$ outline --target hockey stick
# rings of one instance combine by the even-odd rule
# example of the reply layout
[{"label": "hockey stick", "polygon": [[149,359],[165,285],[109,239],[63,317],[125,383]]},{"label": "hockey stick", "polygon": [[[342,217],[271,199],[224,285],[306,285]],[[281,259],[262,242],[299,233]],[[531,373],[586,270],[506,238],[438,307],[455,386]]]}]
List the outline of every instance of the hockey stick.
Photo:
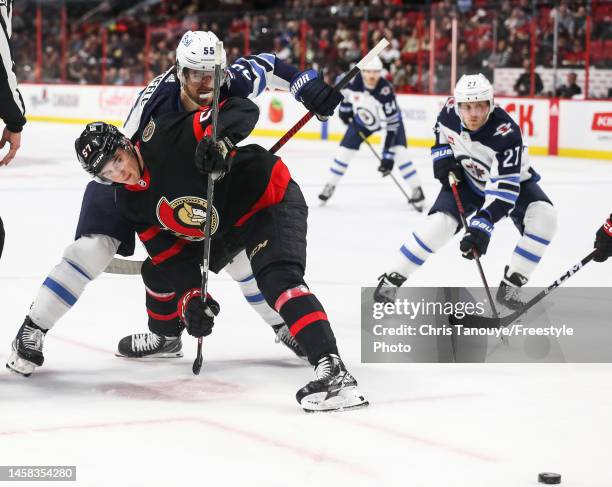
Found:
[{"label": "hockey stick", "polygon": [[[389,45],[389,42],[384,38],[363,58],[332,88],[337,92],[344,88],[351,80],[373,57],[377,55]],[[114,258],[104,272],[118,274],[140,274],[140,269],[142,265],[142,261],[131,261],[126,259]],[[272,153],[275,153],[303,127],[314,116],[313,112],[309,111],[287,132],[268,150]],[[128,262],[131,264],[123,264]]]},{"label": "hockey stick", "polygon": [[[206,217],[204,227],[204,245],[202,267],[201,300],[204,305],[207,300],[207,293],[210,259],[211,236],[212,220],[212,212],[214,197],[214,185],[215,181],[212,173],[209,172],[207,180],[207,194]],[[216,42],[213,95],[211,113],[212,137],[213,142],[217,141],[218,118],[219,106],[219,96],[221,80],[221,54],[223,50],[223,43],[220,41]],[[193,374],[198,375],[201,369],[203,361],[202,352],[202,337],[198,337],[197,344],[197,354],[192,367]]]},{"label": "hockey stick", "polygon": [[[345,88],[358,72],[389,45],[389,43],[384,37],[333,87],[333,92],[338,92]],[[311,120],[315,112],[309,111],[271,147],[270,152],[275,153],[303,127],[307,123]]]},{"label": "hockey stick", "polygon": [[581,269],[592,260],[596,253],[596,250],[593,251],[568,270],[549,286],[531,299],[520,308],[507,316],[491,318],[482,316],[472,315],[459,319],[452,315],[450,317],[450,322],[452,326],[460,325],[472,328],[498,328],[507,326],[524,314],[531,308]]},{"label": "hockey stick", "polygon": [[[460,216],[464,231],[467,231],[468,228],[464,210],[457,187],[458,180],[453,172],[450,172],[448,178],[453,194]],[[472,254],[476,263],[491,306],[495,319],[499,316],[494,303],[491,292],[486,279],[477,250],[473,248],[472,250]]]},{"label": "hockey stick", "polygon": [[[396,185],[406,198],[408,202],[414,209],[420,213],[423,212],[423,207],[419,208],[414,202],[408,195],[399,182],[395,177],[391,171],[389,174]],[[365,136],[362,131],[358,130],[357,132],[362,139],[377,159],[381,165],[383,163],[381,158],[374,148],[370,143]]]},{"label": "hockey stick", "polygon": [[113,258],[104,271],[105,273],[127,275],[137,275],[141,273],[141,269],[144,261],[117,258]]}]

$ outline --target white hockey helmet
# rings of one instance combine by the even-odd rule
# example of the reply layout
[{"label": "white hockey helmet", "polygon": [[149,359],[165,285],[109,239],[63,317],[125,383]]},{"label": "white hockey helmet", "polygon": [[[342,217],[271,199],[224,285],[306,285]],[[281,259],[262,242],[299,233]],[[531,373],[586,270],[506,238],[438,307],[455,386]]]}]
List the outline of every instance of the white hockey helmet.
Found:
[{"label": "white hockey helmet", "polygon": [[378,56],[374,56],[362,69],[362,71],[381,71],[383,70],[383,66],[382,62]]},{"label": "white hockey helmet", "polygon": [[463,75],[457,83],[454,90],[455,110],[458,116],[461,117],[459,109],[459,103],[482,101],[489,101],[489,116],[494,109],[494,91],[492,85],[484,75],[480,73],[472,75]]},{"label": "white hockey helmet", "polygon": [[[217,36],[212,32],[208,31],[187,31],[183,36],[180,41],[176,51],[176,55],[177,75],[181,83],[185,84],[185,75],[184,70],[189,69],[197,71],[214,71],[215,63],[215,52],[216,44],[219,40]],[[225,49],[221,54],[221,69],[225,70],[227,61]]]}]

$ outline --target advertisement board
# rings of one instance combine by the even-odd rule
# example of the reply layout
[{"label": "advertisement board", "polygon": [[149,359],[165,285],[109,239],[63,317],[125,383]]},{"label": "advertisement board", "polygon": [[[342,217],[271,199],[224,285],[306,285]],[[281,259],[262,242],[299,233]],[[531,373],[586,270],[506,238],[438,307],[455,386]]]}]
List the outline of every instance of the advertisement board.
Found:
[{"label": "advertisement board", "polygon": [[[593,100],[569,100],[498,97],[495,101],[510,114],[520,127],[531,155],[563,155],[571,157],[582,157],[612,159],[612,102]],[[20,87],[26,105],[28,119],[34,121],[81,124],[101,119],[121,126],[127,116],[133,103],[142,87],[25,84]],[[398,104],[402,112],[409,146],[428,147],[433,144],[433,128],[438,114],[447,99],[442,95],[398,95]],[[307,112],[288,92],[264,92],[253,101],[260,107],[260,120],[253,134],[278,139]],[[346,128],[337,115],[322,123],[314,117],[296,134],[296,138],[340,141]],[[381,139],[379,133],[371,137],[373,143],[380,143]]]}]

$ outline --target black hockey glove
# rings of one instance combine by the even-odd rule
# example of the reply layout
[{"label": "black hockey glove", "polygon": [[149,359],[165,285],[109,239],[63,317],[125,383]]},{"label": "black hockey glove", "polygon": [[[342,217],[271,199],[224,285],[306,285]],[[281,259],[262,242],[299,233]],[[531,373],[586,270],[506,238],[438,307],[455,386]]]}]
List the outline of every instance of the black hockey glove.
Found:
[{"label": "black hockey glove", "polygon": [[197,145],[194,159],[195,165],[199,172],[204,176],[208,176],[209,172],[213,174],[213,178],[217,179],[226,173],[230,171],[233,159],[236,153],[236,149],[228,137],[219,138],[215,143],[210,136],[204,136]]},{"label": "black hockey glove", "polygon": [[489,216],[486,211],[480,210],[470,221],[467,230],[460,243],[460,248],[465,258],[470,259],[474,258],[472,250],[475,249],[479,257],[486,253],[494,226],[491,222]]},{"label": "black hockey glove", "polygon": [[388,176],[391,172],[394,166],[394,154],[390,152],[384,152],[381,159],[381,163],[378,169],[379,172],[381,172],[383,177]]},{"label": "black hockey glove", "polygon": [[178,308],[179,317],[185,325],[188,333],[195,337],[203,337],[211,334],[214,323],[214,317],[219,314],[220,308],[219,303],[208,294],[206,302],[202,302],[201,297],[201,290],[197,287],[186,292],[179,301]]},{"label": "black hockey glove", "polygon": [[341,120],[345,125],[348,125],[353,122],[354,116],[353,110],[351,105],[342,103],[340,106],[339,111],[338,113]]},{"label": "black hockey glove", "polygon": [[448,144],[433,146],[431,152],[433,163],[433,167],[434,177],[440,181],[444,187],[448,188],[449,186],[448,177],[451,171],[454,173],[458,182],[461,181],[462,169],[460,162],[455,159],[452,149]]},{"label": "black hockey glove", "polygon": [[333,92],[333,88],[320,79],[316,71],[312,69],[298,74],[292,79],[290,86],[290,90],[294,97],[304,105],[308,110],[313,112],[319,120],[323,121],[333,115],[335,109],[343,99],[341,92]]},{"label": "black hockey glove", "polygon": [[596,253],[593,260],[597,262],[603,262],[612,256],[612,214],[610,217],[596,233],[594,246],[596,250]]}]

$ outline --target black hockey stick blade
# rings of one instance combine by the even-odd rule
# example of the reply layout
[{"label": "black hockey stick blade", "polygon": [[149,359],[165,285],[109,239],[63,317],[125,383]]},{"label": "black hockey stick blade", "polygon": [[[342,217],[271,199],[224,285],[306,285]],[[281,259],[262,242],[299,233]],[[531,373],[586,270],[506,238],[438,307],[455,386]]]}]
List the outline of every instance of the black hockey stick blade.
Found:
[{"label": "black hockey stick blade", "polygon": [[552,284],[532,298],[517,310],[503,317],[491,317],[472,315],[467,315],[460,319],[453,315],[449,316],[449,323],[453,326],[462,326],[468,328],[495,328],[506,327],[528,311],[531,308],[576,273],[595,257],[596,250],[593,251],[572,267],[567,271]]},{"label": "black hockey stick blade", "polygon": [[198,339],[197,355],[196,358],[193,363],[192,370],[193,374],[198,376],[200,372],[202,367],[203,362],[202,349],[202,339],[200,336]]}]

